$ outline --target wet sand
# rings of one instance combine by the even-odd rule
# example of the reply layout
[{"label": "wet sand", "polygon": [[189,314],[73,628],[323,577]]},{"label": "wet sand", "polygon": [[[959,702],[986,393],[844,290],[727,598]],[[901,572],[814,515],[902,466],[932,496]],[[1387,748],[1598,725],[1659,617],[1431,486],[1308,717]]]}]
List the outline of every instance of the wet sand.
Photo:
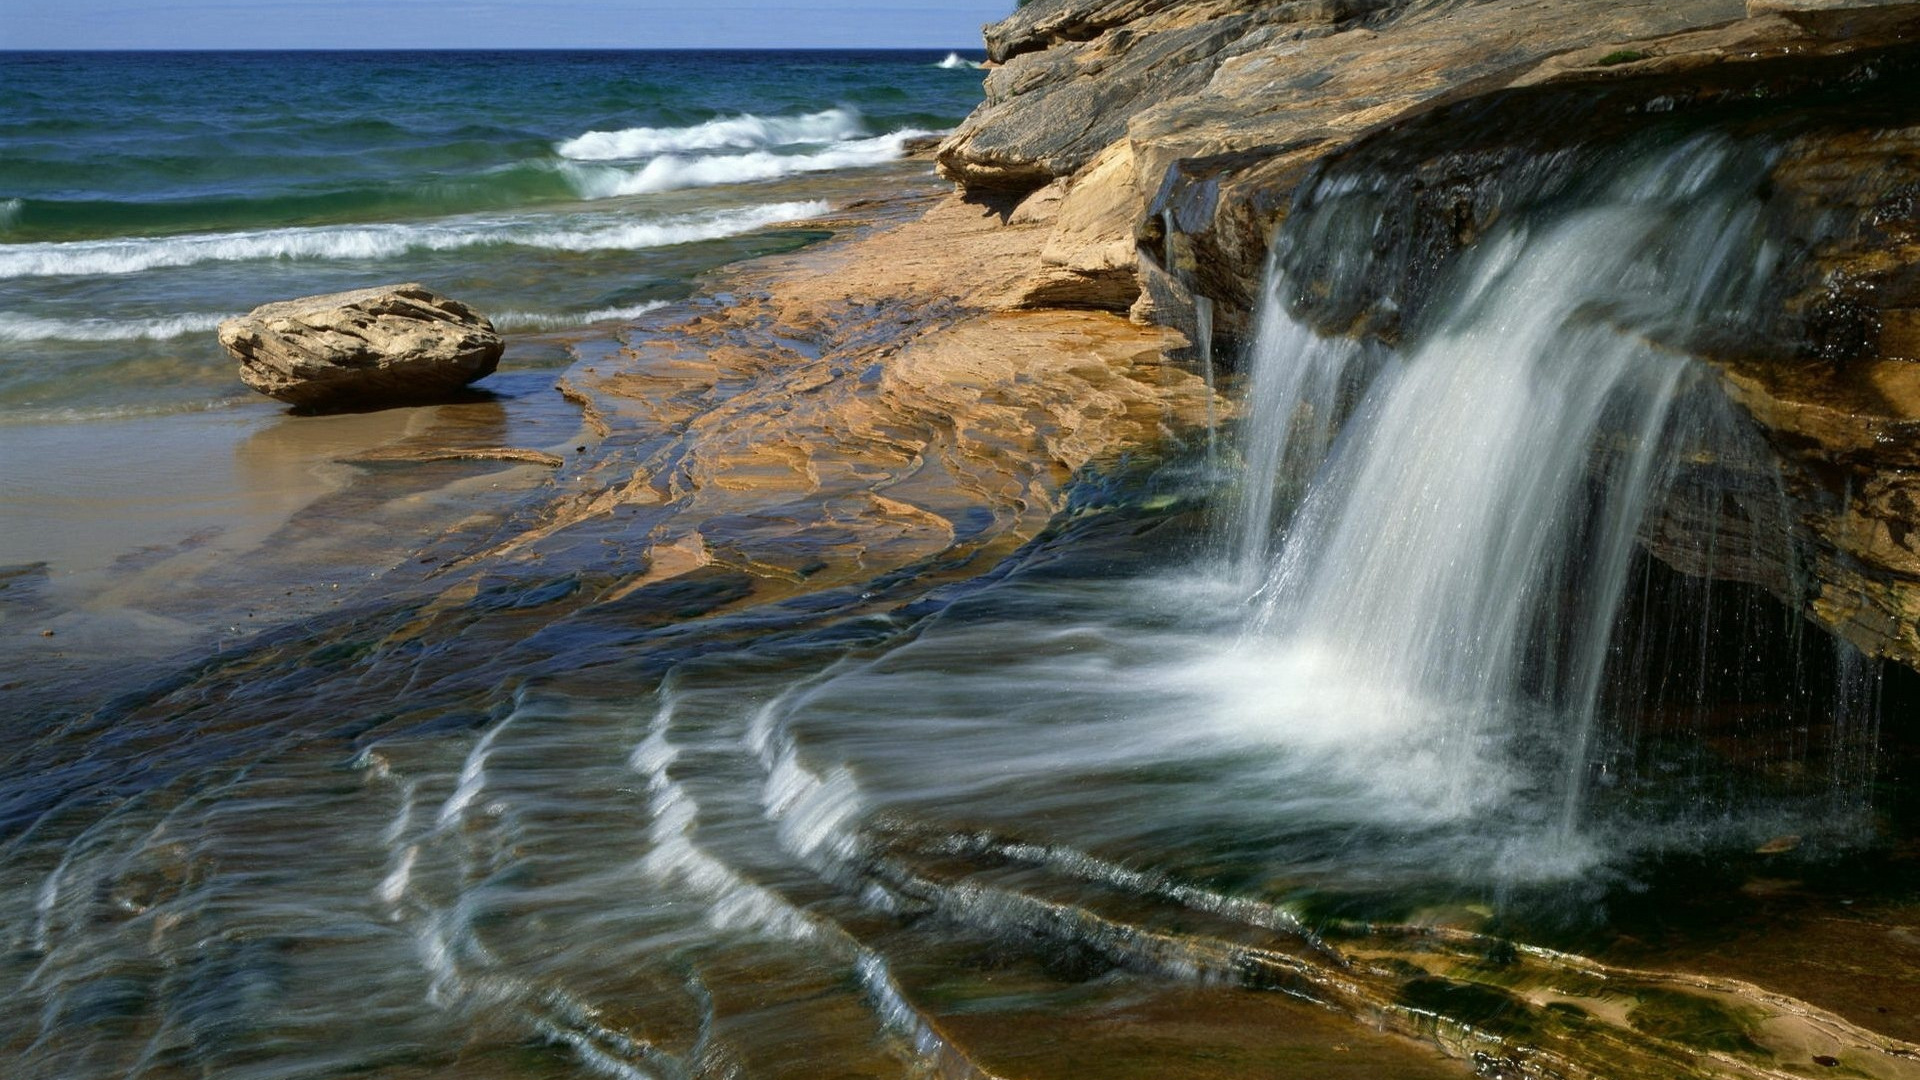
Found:
[{"label": "wet sand", "polygon": [[[38,703],[73,707],[153,674],[152,664],[234,646],[265,628],[375,587],[425,543],[486,508],[505,505],[548,480],[552,468],[535,462],[466,455],[504,448],[555,457],[580,443],[579,411],[552,391],[555,370],[510,368],[489,381],[493,391],[456,403],[332,415],[298,415],[266,398],[204,412],[65,424],[18,424],[0,430],[8,461],[0,492],[0,657],[17,705],[31,688]],[[529,342],[535,356],[552,342]]]}]

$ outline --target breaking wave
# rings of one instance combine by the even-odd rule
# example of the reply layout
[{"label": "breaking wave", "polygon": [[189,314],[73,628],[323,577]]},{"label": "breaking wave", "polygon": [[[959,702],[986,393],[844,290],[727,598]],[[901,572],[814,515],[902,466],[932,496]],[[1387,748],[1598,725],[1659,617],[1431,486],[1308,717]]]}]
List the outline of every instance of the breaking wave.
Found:
[{"label": "breaking wave", "polygon": [[676,155],[660,156],[636,168],[605,166],[569,165],[572,179],[582,196],[590,199],[650,193],[687,188],[769,180],[796,174],[883,164],[901,158],[906,140],[931,133],[916,129],[904,129],[886,135],[837,143],[814,153],[782,154],[764,150],[735,154],[686,157]]},{"label": "breaking wave", "polygon": [[795,117],[764,118],[748,114],[719,119],[687,127],[637,127],[614,131],[591,131],[556,145],[555,150],[563,158],[585,161],[629,160],[694,151],[729,149],[760,149],[783,146],[840,142],[866,134],[859,115],[850,110],[837,108]]},{"label": "breaking wave", "polygon": [[597,323],[630,320],[667,306],[668,301],[648,301],[633,305],[604,307],[581,313],[553,313],[510,311],[495,313],[489,319],[497,329],[508,331],[551,330],[591,325]]},{"label": "breaking wave", "polygon": [[153,318],[120,320],[100,318],[60,319],[0,312],[0,342],[20,342],[54,340],[93,342],[147,340],[162,340],[215,330],[222,320],[231,316],[218,314],[186,314]]},{"label": "breaking wave", "polygon": [[956,52],[950,52],[946,57],[933,66],[946,70],[967,69],[980,69],[984,66],[981,62],[970,61],[962,57]]},{"label": "breaking wave", "polygon": [[[0,312],[0,342],[70,341],[87,342],[166,340],[216,330],[221,322],[233,315],[195,313],[151,318],[118,320],[101,318],[59,319]],[[667,306],[667,301],[649,301],[631,305],[605,307],[577,313],[505,311],[490,316],[498,330],[553,330],[635,318]]]},{"label": "breaking wave", "polygon": [[381,260],[416,251],[447,251],[487,245],[513,245],[567,251],[628,250],[668,246],[739,235],[772,225],[820,215],[830,209],[824,201],[785,202],[647,221],[611,220],[604,224],[563,227],[522,218],[499,220],[472,219],[424,224],[387,224],[290,228],[168,237],[18,244],[0,248],[0,279],[78,275],[112,275],[205,263],[280,259]]}]

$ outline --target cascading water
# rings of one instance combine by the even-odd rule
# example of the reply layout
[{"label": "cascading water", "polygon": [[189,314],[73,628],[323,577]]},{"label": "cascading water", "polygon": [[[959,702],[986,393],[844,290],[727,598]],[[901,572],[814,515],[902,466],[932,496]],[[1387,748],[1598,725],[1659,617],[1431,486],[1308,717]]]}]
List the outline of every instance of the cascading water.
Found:
[{"label": "cascading water", "polygon": [[1214,306],[1212,299],[1202,296],[1194,296],[1195,331],[1200,364],[1207,391],[1207,464],[1209,476],[1218,468],[1218,417],[1215,403],[1216,389],[1216,375],[1213,351]]},{"label": "cascading water", "polygon": [[[1617,613],[1642,519],[1665,486],[1675,435],[1699,425],[1675,404],[1702,370],[1674,347],[1703,329],[1752,317],[1778,254],[1764,236],[1752,181],[1764,162],[1728,143],[1697,139],[1598,184],[1571,208],[1498,229],[1462,262],[1435,308],[1375,375],[1332,444],[1342,394],[1355,393],[1357,346],[1317,340],[1285,311],[1300,284],[1274,270],[1254,359],[1237,561],[1262,574],[1232,679],[1261,697],[1258,724],[1326,727],[1404,763],[1438,815],[1462,814],[1510,784],[1543,781],[1509,775],[1500,762],[1529,742],[1563,756],[1562,827],[1576,825],[1584,792],[1588,746]],[[1325,219],[1374,212],[1366,190],[1331,182],[1324,197],[1308,190],[1282,244],[1352,238],[1354,227]],[[1276,496],[1308,466],[1315,470],[1291,519],[1275,525]]]}]

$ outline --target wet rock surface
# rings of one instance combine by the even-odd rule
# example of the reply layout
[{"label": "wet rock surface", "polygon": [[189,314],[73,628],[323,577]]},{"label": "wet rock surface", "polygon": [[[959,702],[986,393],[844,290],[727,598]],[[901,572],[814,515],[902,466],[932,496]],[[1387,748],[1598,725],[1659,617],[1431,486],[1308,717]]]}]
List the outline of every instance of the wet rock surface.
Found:
[{"label": "wet rock surface", "polygon": [[220,343],[239,361],[241,379],[260,393],[305,408],[371,407],[444,398],[494,371],[505,347],[489,320],[469,307],[412,282],[267,304],[219,326]]}]

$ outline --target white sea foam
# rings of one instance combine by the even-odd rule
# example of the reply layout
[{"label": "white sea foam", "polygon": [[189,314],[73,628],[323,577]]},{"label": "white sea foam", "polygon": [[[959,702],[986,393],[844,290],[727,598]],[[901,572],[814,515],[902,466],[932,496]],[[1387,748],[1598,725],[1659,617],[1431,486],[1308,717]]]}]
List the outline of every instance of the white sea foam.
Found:
[{"label": "white sea foam", "polygon": [[760,150],[745,153],[688,157],[676,155],[659,156],[638,167],[568,165],[567,171],[577,190],[586,198],[604,198],[666,191],[686,188],[769,180],[793,174],[870,166],[898,159],[907,140],[930,133],[915,129],[905,129],[885,135],[836,143],[818,152],[789,154]]},{"label": "white sea foam", "polygon": [[512,245],[568,251],[627,250],[660,247],[738,235],[774,224],[819,215],[829,208],[823,201],[786,202],[645,221],[607,215],[595,223],[566,227],[524,218],[493,219],[471,218],[432,223],[280,228],[260,231],[186,235],[172,237],[19,244],[0,247],[0,278],[122,274],[205,263],[279,259],[382,260],[421,250],[442,251],[489,245]]},{"label": "white sea foam", "polygon": [[556,153],[565,158],[584,161],[631,160],[692,151],[765,148],[803,144],[837,143],[866,134],[858,114],[839,108],[793,117],[762,118],[749,114],[714,120],[688,127],[638,127],[612,131],[591,131],[556,145]]},{"label": "white sea foam", "polygon": [[19,342],[53,340],[92,342],[142,340],[162,340],[211,331],[228,315],[214,314],[185,314],[153,318],[120,320],[101,318],[59,319],[0,312],[0,342]]},{"label": "white sea foam", "polygon": [[19,198],[9,198],[0,201],[0,228],[10,227],[15,223],[24,207],[24,201]]},{"label": "white sea foam", "polygon": [[604,322],[630,320],[667,306],[667,301],[649,301],[633,305],[604,307],[580,313],[558,313],[506,311],[493,314],[489,317],[498,330],[543,330],[562,329]]},{"label": "white sea foam", "polygon": [[980,69],[984,66],[981,62],[969,61],[962,57],[956,52],[951,52],[934,66],[945,70],[968,69]]},{"label": "white sea foam", "polygon": [[767,226],[818,216],[831,209],[822,199],[784,202],[687,216],[660,221],[636,222],[568,229],[518,230],[495,242],[569,251],[625,250],[659,247],[739,235]]}]

